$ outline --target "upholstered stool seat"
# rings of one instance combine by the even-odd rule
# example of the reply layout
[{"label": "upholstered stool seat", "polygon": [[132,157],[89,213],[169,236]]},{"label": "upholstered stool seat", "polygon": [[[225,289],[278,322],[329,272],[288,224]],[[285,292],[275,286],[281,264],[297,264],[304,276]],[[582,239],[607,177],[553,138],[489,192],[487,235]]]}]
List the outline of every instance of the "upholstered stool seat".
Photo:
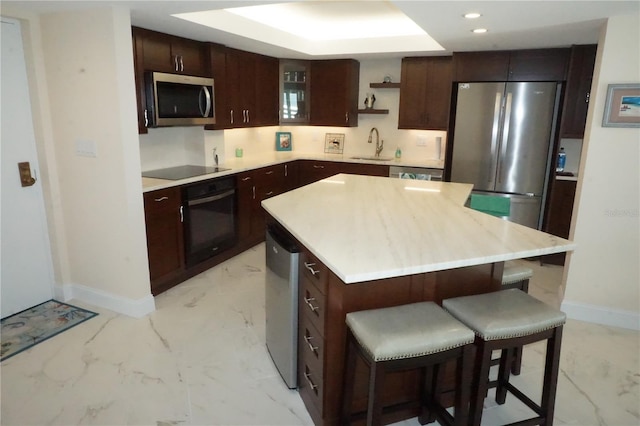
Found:
[{"label": "upholstered stool seat", "polygon": [[505,265],[503,272],[502,279],[502,283],[503,289],[507,288],[518,288],[528,293],[528,286],[529,280],[533,275],[533,269],[524,266],[512,265]]},{"label": "upholstered stool seat", "polygon": [[[505,402],[507,390],[539,415],[531,419],[529,424],[539,424],[552,425],[560,354],[562,330],[566,317],[564,313],[555,309],[517,289],[511,289],[485,294],[448,299],[443,301],[443,307],[476,333],[475,345],[478,347],[476,359],[476,374],[473,381],[470,409],[471,424],[480,425],[484,399],[490,387],[496,387],[496,400],[500,405]],[[509,382],[510,364],[514,349],[540,340],[547,340],[547,349],[541,402],[539,406]],[[491,352],[498,349],[502,350],[499,372],[496,382],[489,382],[489,370],[491,363]]]},{"label": "upholstered stool seat", "polygon": [[466,424],[468,416],[469,383],[462,378],[470,378],[472,365],[471,344],[474,340],[474,333],[433,302],[422,302],[400,306],[354,312],[346,314],[347,331],[348,335],[342,414],[342,424],[349,424],[352,418],[351,411],[356,362],[359,353],[370,369],[369,382],[369,397],[367,413],[367,424],[380,424],[383,408],[380,398],[384,384],[385,372],[417,368],[423,368],[424,378],[421,402],[423,406],[420,420],[422,424],[429,423],[437,419],[446,424],[454,424],[454,418],[437,401],[440,379],[439,365],[454,358],[458,360],[456,377],[455,424]]}]

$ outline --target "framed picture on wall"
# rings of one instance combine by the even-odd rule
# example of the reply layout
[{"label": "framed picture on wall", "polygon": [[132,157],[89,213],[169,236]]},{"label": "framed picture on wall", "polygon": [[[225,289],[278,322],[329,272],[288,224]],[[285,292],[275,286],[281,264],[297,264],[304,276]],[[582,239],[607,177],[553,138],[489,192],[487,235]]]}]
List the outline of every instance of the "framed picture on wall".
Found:
[{"label": "framed picture on wall", "polygon": [[331,153],[342,154],[344,149],[345,134],[337,133],[327,133],[325,136],[325,148],[324,153]]},{"label": "framed picture on wall", "polygon": [[276,132],[276,151],[292,151],[292,136],[290,132]]},{"label": "framed picture on wall", "polygon": [[610,84],[608,87],[605,109],[602,126],[605,127],[640,127],[640,84]]}]

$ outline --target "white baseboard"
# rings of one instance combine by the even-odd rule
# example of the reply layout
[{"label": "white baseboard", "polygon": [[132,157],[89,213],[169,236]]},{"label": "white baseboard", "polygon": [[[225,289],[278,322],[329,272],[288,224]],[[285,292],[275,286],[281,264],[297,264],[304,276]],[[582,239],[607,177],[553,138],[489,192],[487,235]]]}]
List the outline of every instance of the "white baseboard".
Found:
[{"label": "white baseboard", "polygon": [[567,317],[572,319],[604,325],[612,326],[640,331],[640,313],[636,312],[604,307],[596,305],[585,304],[579,302],[563,301],[561,305],[561,310],[566,313]]},{"label": "white baseboard", "polygon": [[68,284],[61,286],[56,286],[54,292],[56,299],[62,301],[66,302],[72,299],[76,299],[89,304],[114,311],[118,313],[137,318],[143,317],[150,313],[155,311],[155,300],[151,294],[136,300],[126,298],[99,290],[77,284]]}]

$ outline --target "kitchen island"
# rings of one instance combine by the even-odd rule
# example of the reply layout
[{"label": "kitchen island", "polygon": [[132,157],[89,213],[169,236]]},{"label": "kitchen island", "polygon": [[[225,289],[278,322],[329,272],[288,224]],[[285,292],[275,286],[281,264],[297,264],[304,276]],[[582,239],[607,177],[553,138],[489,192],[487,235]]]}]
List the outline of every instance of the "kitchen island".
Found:
[{"label": "kitchen island", "polygon": [[[569,251],[576,247],[572,242],[466,208],[464,204],[472,189],[472,185],[339,174],[261,202],[270,217],[302,246],[299,292],[299,341],[298,370],[300,395],[316,424],[336,424],[339,411],[346,330],[344,320],[347,312],[430,300],[440,303],[445,298],[500,290],[503,261]],[[385,411],[385,423],[417,415],[418,378],[414,371],[391,374],[384,392],[385,405],[394,409]],[[363,364],[358,367],[352,412],[364,411],[367,392],[367,371]],[[452,389],[448,380],[444,389]]]}]

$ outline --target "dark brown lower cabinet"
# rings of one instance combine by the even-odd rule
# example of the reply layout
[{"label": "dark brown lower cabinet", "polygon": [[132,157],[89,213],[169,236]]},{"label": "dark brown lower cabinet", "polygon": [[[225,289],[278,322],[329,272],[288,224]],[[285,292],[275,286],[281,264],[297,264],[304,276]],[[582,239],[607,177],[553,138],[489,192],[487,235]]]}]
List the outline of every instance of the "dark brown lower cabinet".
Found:
[{"label": "dark brown lower cabinet", "polygon": [[[550,198],[550,202],[545,229],[545,232],[567,239],[569,236],[570,229],[577,183],[576,181],[562,180],[556,179],[553,184]],[[565,253],[544,256],[541,260],[545,263],[560,265],[564,265],[565,257]]]},{"label": "dark brown lower cabinet", "polygon": [[184,253],[183,232],[181,216],[181,187],[176,187],[144,193],[144,202],[149,268],[152,294],[156,295],[176,284],[174,280],[182,274],[185,266],[184,259]]},{"label": "dark brown lower cabinet", "polygon": [[265,240],[265,212],[261,205],[262,200],[339,173],[345,173],[378,176],[388,176],[389,166],[373,164],[366,164],[323,161],[299,160],[238,173],[236,177],[236,217],[237,245],[199,264],[185,268],[183,233],[181,217],[181,186],[144,193],[144,199],[148,255],[152,294],[156,295],[187,279],[224,261]]}]

